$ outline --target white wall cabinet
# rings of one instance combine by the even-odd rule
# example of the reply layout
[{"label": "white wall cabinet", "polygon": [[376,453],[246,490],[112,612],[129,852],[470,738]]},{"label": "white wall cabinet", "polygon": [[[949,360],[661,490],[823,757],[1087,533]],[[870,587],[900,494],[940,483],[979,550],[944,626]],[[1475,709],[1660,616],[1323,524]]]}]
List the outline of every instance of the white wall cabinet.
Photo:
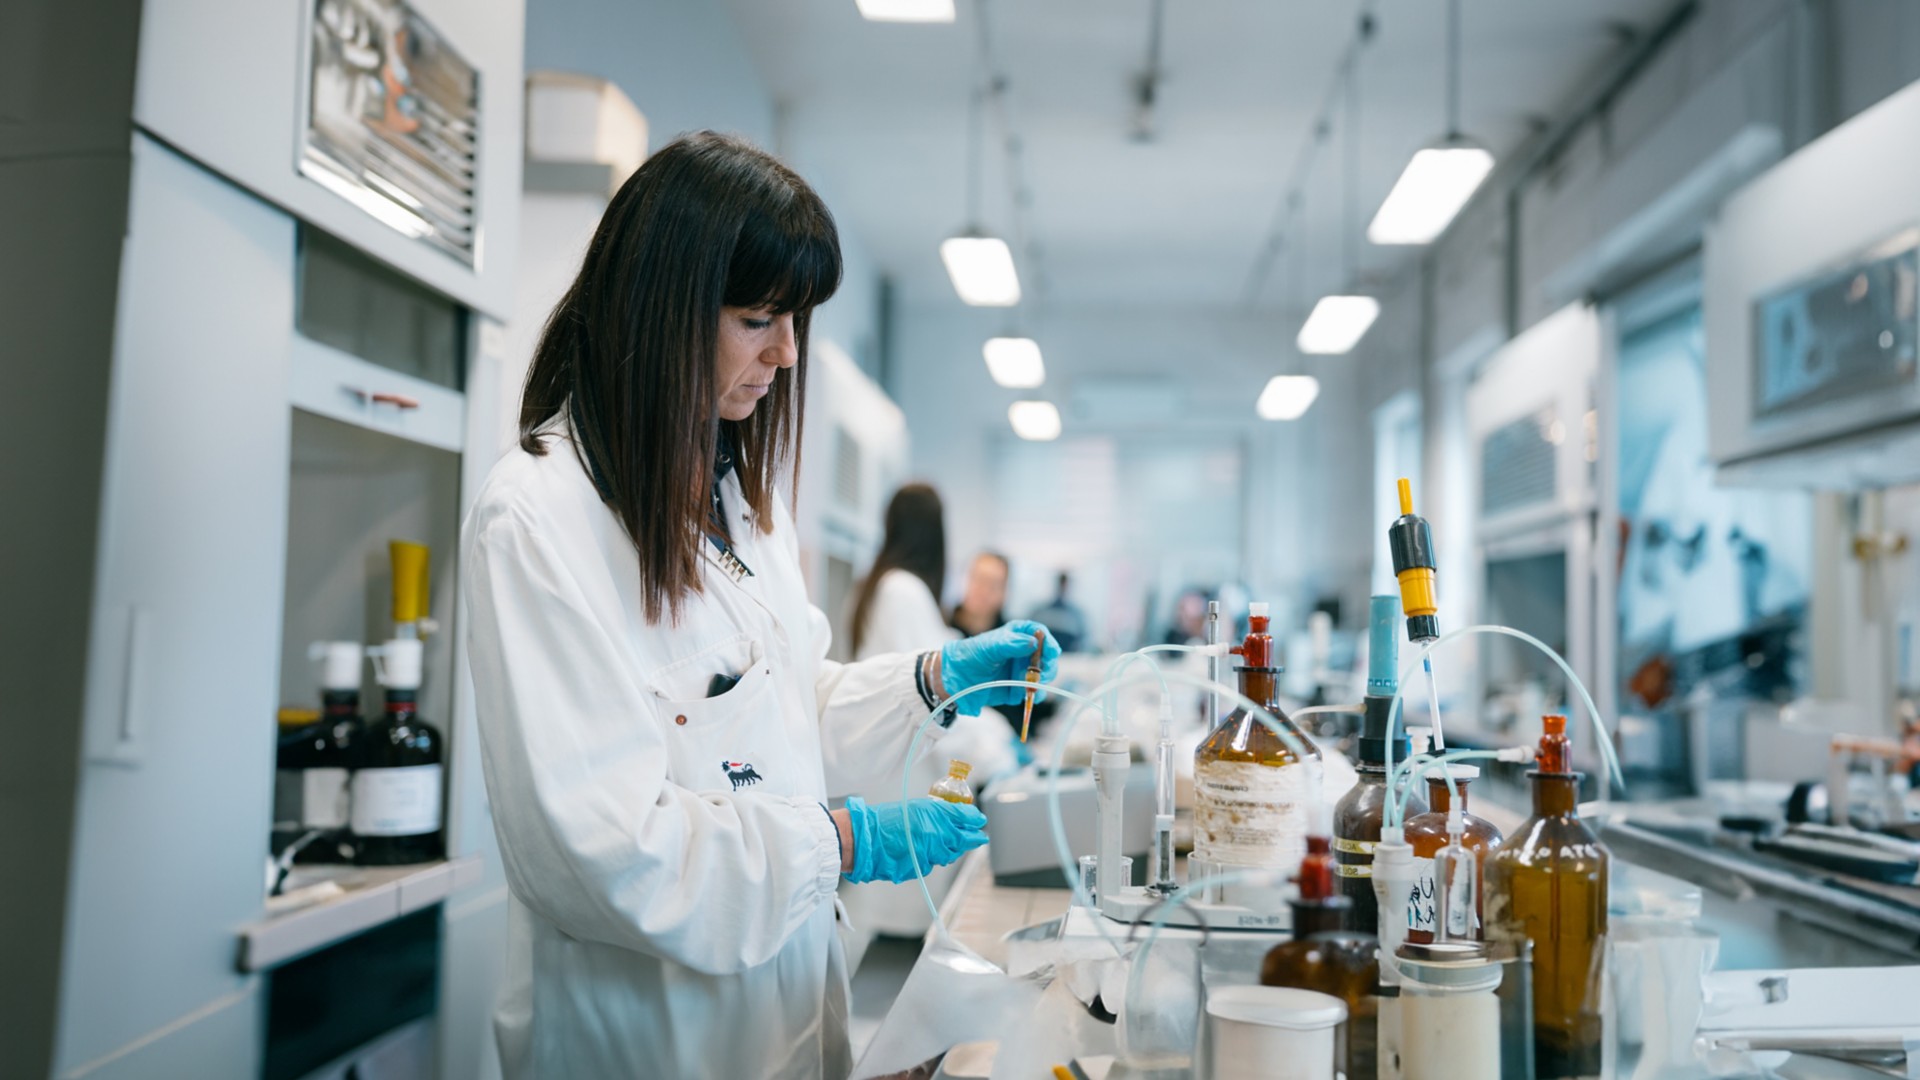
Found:
[{"label": "white wall cabinet", "polygon": [[264,845],[271,814],[273,730],[284,570],[289,419],[287,384],[295,232],[292,219],[144,136],[135,136],[129,235],[122,267],[86,706],[86,763],[81,777],[56,1072],[62,1076],[246,1076],[258,1073],[257,980],[235,972],[235,931],[262,908]]}]

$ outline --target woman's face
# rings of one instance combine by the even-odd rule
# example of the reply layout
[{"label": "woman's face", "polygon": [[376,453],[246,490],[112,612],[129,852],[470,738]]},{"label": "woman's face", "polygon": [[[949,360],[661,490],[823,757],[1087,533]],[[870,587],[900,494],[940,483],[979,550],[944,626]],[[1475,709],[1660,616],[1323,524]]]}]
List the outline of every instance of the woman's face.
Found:
[{"label": "woman's face", "polygon": [[799,359],[793,313],[774,314],[766,308],[722,307],[717,349],[718,413],[723,420],[740,421],[749,418],[759,401],[767,395],[778,371],[794,366]]},{"label": "woman's face", "polygon": [[1000,610],[1004,603],[1007,581],[1006,567],[998,559],[982,556],[976,558],[970,566],[962,602],[964,609],[978,616],[989,616]]}]

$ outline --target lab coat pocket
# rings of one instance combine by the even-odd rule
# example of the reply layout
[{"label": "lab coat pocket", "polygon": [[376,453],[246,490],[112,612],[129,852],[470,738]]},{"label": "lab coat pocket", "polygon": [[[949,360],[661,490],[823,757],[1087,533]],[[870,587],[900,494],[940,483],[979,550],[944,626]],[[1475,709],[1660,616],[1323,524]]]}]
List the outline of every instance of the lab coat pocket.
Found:
[{"label": "lab coat pocket", "polygon": [[[760,644],[743,637],[725,642],[649,677],[663,724],[669,755],[669,779],[677,785],[698,792],[753,792],[785,795],[798,793],[792,755],[778,710],[771,669]],[[718,695],[674,697],[668,694],[689,694],[696,683],[703,691],[715,675],[738,675],[738,681]],[[744,663],[736,666],[731,657],[744,651]]]}]

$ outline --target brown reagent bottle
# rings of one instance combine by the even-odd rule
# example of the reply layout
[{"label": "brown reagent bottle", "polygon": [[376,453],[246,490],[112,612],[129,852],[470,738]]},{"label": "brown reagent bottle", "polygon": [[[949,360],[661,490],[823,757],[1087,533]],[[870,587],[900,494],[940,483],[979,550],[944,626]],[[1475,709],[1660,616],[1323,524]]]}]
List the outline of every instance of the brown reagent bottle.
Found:
[{"label": "brown reagent bottle", "polygon": [[1309,836],[1297,879],[1300,896],[1291,902],[1293,940],[1275,946],[1264,958],[1261,971],[1262,985],[1306,989],[1333,995],[1347,1004],[1348,1016],[1338,1070],[1350,1077],[1373,1077],[1377,1074],[1378,942],[1374,936],[1353,931],[1349,924],[1352,902],[1337,892],[1335,866],[1327,836]]},{"label": "brown reagent bottle", "polygon": [[1314,794],[1309,771],[1320,767],[1319,751],[1279,706],[1277,691],[1278,673],[1266,604],[1253,604],[1248,635],[1232,652],[1244,659],[1237,669],[1240,694],[1260,704],[1309,754],[1305,760],[1244,705],[1231,711],[1202,743],[1195,753],[1194,858],[1205,864],[1256,867],[1294,872],[1303,854],[1308,826],[1308,801]]},{"label": "brown reagent bottle", "polygon": [[[1429,772],[1427,780],[1429,811],[1407,820],[1404,833],[1414,858],[1414,893],[1408,902],[1408,942],[1428,945],[1436,939],[1435,914],[1438,908],[1433,856],[1448,843],[1447,820],[1452,798],[1445,778]],[[1469,812],[1468,785],[1479,776],[1479,769],[1470,765],[1459,764],[1444,766],[1454,778],[1461,806],[1463,823],[1462,846],[1474,852],[1484,882],[1487,856],[1503,839],[1498,828]],[[1453,926],[1451,937],[1467,939],[1482,939],[1484,904],[1478,906],[1471,926]]]},{"label": "brown reagent bottle", "polygon": [[1535,771],[1529,773],[1533,788],[1533,814],[1485,860],[1486,927],[1489,940],[1531,940],[1536,1075],[1541,1078],[1587,1078],[1601,1075],[1603,1030],[1601,1013],[1608,903],[1609,854],[1577,813],[1579,774],[1572,771],[1565,716],[1546,715]]}]

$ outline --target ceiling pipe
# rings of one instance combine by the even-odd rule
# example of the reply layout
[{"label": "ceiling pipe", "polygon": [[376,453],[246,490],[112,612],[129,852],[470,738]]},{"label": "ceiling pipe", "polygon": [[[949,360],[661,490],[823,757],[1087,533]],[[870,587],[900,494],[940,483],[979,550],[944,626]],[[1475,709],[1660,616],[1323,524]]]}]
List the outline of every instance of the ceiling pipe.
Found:
[{"label": "ceiling pipe", "polygon": [[1157,103],[1159,88],[1164,75],[1161,61],[1165,19],[1165,0],[1150,0],[1147,55],[1143,72],[1134,79],[1134,101],[1129,137],[1131,141],[1145,144],[1156,140],[1158,133]]}]

